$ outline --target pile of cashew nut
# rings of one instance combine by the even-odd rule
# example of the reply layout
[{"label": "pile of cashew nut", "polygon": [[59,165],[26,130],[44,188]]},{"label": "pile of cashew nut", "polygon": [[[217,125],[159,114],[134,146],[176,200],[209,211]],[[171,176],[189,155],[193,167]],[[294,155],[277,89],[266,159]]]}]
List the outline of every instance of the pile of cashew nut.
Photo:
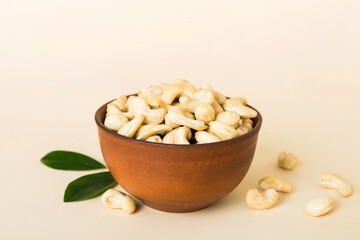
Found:
[{"label": "pile of cashew nut", "polygon": [[[290,183],[278,177],[268,176],[259,180],[258,185],[264,192],[262,195],[257,188],[251,189],[247,192],[246,201],[251,208],[257,210],[263,210],[268,209],[274,206],[278,200],[279,196],[278,192],[291,193],[292,191],[292,187]],[[337,190],[342,196],[348,197],[353,194],[353,189],[350,183],[343,178],[333,173],[328,172],[321,175],[320,178],[320,183],[323,187]],[[324,215],[332,210],[335,205],[335,200],[330,197],[319,197],[313,199],[306,204],[306,212],[308,215],[316,217]],[[298,165],[298,157],[291,153],[285,152],[281,152],[278,157],[278,166],[283,169],[288,170],[292,170]]]},{"label": "pile of cashew nut", "polygon": [[130,96],[129,98],[123,93],[115,100],[108,104],[104,124],[109,129],[115,131],[119,134],[128,137],[151,142],[170,144],[211,143],[226,140],[240,136],[252,130],[255,125],[251,119],[257,117],[257,112],[253,109],[247,106],[247,100],[242,97],[228,98],[208,85],[203,85],[198,89],[186,80],[177,80],[170,84],[153,85],[139,91],[137,96]]}]

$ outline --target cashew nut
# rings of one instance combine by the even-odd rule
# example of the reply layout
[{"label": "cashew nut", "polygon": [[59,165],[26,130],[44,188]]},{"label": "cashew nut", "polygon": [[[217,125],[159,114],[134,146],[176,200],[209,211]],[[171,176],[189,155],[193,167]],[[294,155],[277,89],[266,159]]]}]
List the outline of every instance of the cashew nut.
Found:
[{"label": "cashew nut", "polygon": [[118,130],[118,134],[128,137],[133,137],[136,132],[141,125],[144,120],[144,116],[141,114],[139,114],[132,120],[128,122],[124,125]]},{"label": "cashew nut", "polygon": [[239,123],[239,121],[241,121],[240,117],[237,113],[231,112],[223,112],[217,115],[215,120],[226,124],[234,128],[237,128]]},{"label": "cashew nut", "polygon": [[259,180],[259,187],[264,190],[266,190],[272,188],[277,191],[288,193],[291,193],[292,191],[292,186],[286,181],[280,178],[272,176],[266,176],[268,177],[263,177],[263,178]]},{"label": "cashew nut", "polygon": [[218,114],[224,112],[224,110],[219,103],[215,100],[212,105],[212,106],[214,109],[216,114]]},{"label": "cashew nut", "polygon": [[158,108],[161,104],[162,100],[161,102],[162,89],[161,87],[154,85],[152,85],[147,88],[143,89],[138,92],[138,96],[144,99],[150,106],[154,108]]},{"label": "cashew nut", "polygon": [[136,207],[136,204],[134,200],[129,196],[117,190],[113,189],[108,189],[102,196],[101,200],[104,205],[109,208],[116,209],[121,209],[125,211],[126,213],[131,214],[135,211]]},{"label": "cashew nut", "polygon": [[195,119],[194,115],[191,113],[185,110],[180,103],[174,103],[176,104],[168,105],[167,104],[167,108],[168,112],[173,111],[177,112],[181,114],[186,117],[187,117],[191,119]]},{"label": "cashew nut", "polygon": [[213,89],[210,85],[206,84],[202,84],[204,85],[201,85],[199,89],[202,90],[209,90],[214,96],[216,101],[221,105],[223,105],[227,99],[226,96],[225,96],[221,93]]},{"label": "cashew nut", "polygon": [[335,205],[335,200],[329,197],[319,197],[314,199],[313,199],[306,204],[306,212],[307,214],[315,217],[324,215],[325,214],[332,210]]},{"label": "cashew nut", "polygon": [[197,107],[202,104],[205,103],[212,105],[214,103],[215,99],[212,93],[208,90],[200,90],[197,92],[190,96],[192,97],[187,96],[183,96],[179,98],[179,101],[182,106],[188,111],[192,113],[194,113],[196,108]]},{"label": "cashew nut", "polygon": [[121,114],[121,111],[118,106],[116,102],[118,100],[115,100],[113,101],[108,104],[107,105],[106,116]]},{"label": "cashew nut", "polygon": [[250,189],[247,193],[246,200],[249,206],[254,209],[257,210],[263,210],[268,209],[272,207],[276,204],[277,201],[279,196],[277,192],[273,189],[271,188],[264,191],[264,195],[261,194],[258,190],[259,189]]},{"label": "cashew nut", "polygon": [[164,124],[158,124],[152,123],[150,124],[144,125],[140,127],[139,128],[135,134],[136,139],[141,140],[143,140],[149,137],[150,136],[158,134],[162,135],[172,130],[173,129],[169,126]]},{"label": "cashew nut", "polygon": [[206,103],[199,105],[195,110],[195,118],[198,120],[202,121],[206,124],[207,124],[215,119],[215,111],[213,107],[209,104],[204,104]]},{"label": "cashew nut", "polygon": [[109,115],[105,117],[104,125],[109,129],[116,131],[117,131],[128,122],[128,118],[124,115],[122,113],[118,113],[118,114]]},{"label": "cashew nut", "polygon": [[205,131],[197,131],[195,134],[195,138],[198,144],[199,143],[209,143],[221,141],[221,139],[216,136]]},{"label": "cashew nut", "polygon": [[352,185],[347,181],[341,177],[333,173],[327,172],[329,173],[325,173],[320,176],[320,183],[323,187],[337,190],[340,194],[346,197],[352,195],[353,191]]},{"label": "cashew nut", "polygon": [[213,121],[209,123],[209,127],[208,132],[218,137],[222,140],[227,140],[239,136],[239,132],[235,129],[224,123],[217,121]]},{"label": "cashew nut", "polygon": [[298,162],[298,159],[294,154],[286,152],[281,152],[278,157],[278,164],[281,168],[289,170],[291,170],[295,168]]},{"label": "cashew nut", "polygon": [[248,118],[253,118],[257,116],[257,112],[251,108],[245,106],[247,102],[246,99],[245,99],[241,97],[235,97],[237,98],[233,98],[227,99],[223,105],[223,106],[226,111],[232,111],[238,113],[241,117]]},{"label": "cashew nut", "polygon": [[181,125],[191,128],[195,130],[203,130],[207,128],[207,127],[203,121],[195,120],[186,117],[180,113],[175,111],[169,111],[165,116],[165,124],[171,126],[169,127],[175,128]]},{"label": "cashew nut", "polygon": [[131,96],[128,100],[126,104],[127,107],[129,112],[131,112],[136,116],[140,114],[144,115],[144,122],[145,124],[152,123],[161,123],[164,119],[165,113],[166,115],[166,110],[163,108],[154,109],[150,109],[149,105],[147,103],[144,99],[139,97]]},{"label": "cashew nut", "polygon": [[151,136],[146,139],[145,140],[145,141],[158,143],[162,143],[162,140],[160,136],[156,135],[152,136]]},{"label": "cashew nut", "polygon": [[163,139],[163,143],[170,144],[189,144],[188,140],[191,138],[191,132],[189,128],[187,127],[179,127],[169,132],[165,135]]},{"label": "cashew nut", "polygon": [[184,95],[190,96],[196,92],[196,88],[186,80],[182,80],[180,81],[176,81],[172,84],[161,84],[160,87],[161,87],[163,91],[162,95],[161,100],[167,104],[171,104],[177,96]]}]

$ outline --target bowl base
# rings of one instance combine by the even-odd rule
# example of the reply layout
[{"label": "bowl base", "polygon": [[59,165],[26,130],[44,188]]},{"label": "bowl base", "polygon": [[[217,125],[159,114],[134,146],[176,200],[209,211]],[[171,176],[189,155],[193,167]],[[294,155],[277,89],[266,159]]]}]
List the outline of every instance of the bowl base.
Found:
[{"label": "bowl base", "polygon": [[156,210],[172,213],[184,213],[198,211],[206,208],[210,206],[212,204],[210,203],[195,205],[185,206],[173,205],[169,205],[159,204],[143,200],[141,200],[145,205]]}]

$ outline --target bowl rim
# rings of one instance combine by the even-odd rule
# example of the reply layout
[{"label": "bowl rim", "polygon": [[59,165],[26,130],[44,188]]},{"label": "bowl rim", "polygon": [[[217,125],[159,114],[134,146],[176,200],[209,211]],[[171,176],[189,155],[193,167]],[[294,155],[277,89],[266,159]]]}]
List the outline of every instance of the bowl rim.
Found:
[{"label": "bowl rim", "polygon": [[[254,128],[249,132],[237,137],[230,139],[217,142],[210,143],[194,144],[168,144],[151,142],[140,140],[135,139],[137,138],[132,138],[120,135],[113,131],[106,128],[101,120],[101,110],[107,106],[111,102],[115,100],[114,99],[107,102],[98,108],[95,114],[94,118],[98,128],[115,137],[115,138],[119,138],[123,140],[132,142],[136,144],[141,144],[145,145],[150,146],[169,148],[198,148],[212,146],[217,145],[230,144],[242,140],[247,139],[257,134],[260,130],[262,123],[262,117],[259,111],[250,105],[245,105],[253,109],[257,112],[257,122]],[[134,95],[134,94],[126,96],[128,97]]]}]

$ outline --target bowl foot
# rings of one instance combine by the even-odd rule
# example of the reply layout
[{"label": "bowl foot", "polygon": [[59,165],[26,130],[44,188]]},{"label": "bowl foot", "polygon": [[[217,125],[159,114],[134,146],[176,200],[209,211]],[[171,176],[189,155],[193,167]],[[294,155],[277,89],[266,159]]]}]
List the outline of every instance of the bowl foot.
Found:
[{"label": "bowl foot", "polygon": [[196,205],[187,205],[182,206],[176,205],[169,205],[159,204],[143,200],[141,200],[145,205],[156,210],[172,213],[184,213],[198,211],[206,208],[210,206],[211,204],[212,203],[208,203]]}]

